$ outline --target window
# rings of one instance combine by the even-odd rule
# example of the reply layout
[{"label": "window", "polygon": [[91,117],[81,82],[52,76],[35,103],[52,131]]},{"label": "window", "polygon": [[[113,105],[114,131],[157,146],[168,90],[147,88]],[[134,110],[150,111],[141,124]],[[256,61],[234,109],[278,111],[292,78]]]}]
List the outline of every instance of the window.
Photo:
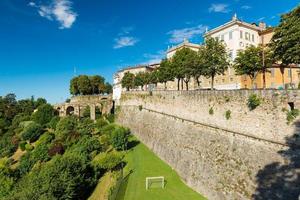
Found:
[{"label": "window", "polygon": [[229,34],[229,40],[233,39],[232,38],[232,31],[230,31]]},{"label": "window", "polygon": [[254,34],[252,34],[252,42],[254,42]]},{"label": "window", "polygon": [[224,41],[224,35],[221,35],[221,41]]},{"label": "window", "polygon": [[271,77],[275,77],[275,69],[273,67],[271,70]]},{"label": "window", "polygon": [[230,81],[233,82],[233,78],[230,78]]},{"label": "window", "polygon": [[225,81],[225,79],[222,79],[223,84]]},{"label": "window", "polygon": [[246,40],[250,40],[250,35],[247,31],[245,34],[245,38]]},{"label": "window", "polygon": [[240,31],[240,39],[243,39],[243,31]]},{"label": "window", "polygon": [[233,60],[233,50],[230,50],[228,55],[229,55],[230,60]]}]

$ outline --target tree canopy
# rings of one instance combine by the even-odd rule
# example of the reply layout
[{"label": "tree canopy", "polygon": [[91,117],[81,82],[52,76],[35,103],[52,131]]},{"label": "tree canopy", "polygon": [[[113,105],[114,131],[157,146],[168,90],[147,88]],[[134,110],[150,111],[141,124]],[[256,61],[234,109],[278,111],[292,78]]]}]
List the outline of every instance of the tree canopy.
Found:
[{"label": "tree canopy", "polygon": [[104,77],[97,75],[91,76],[83,75],[79,75],[79,76],[72,78],[70,82],[70,93],[73,95],[84,95],[103,94],[108,94],[112,92],[112,86],[110,83],[106,82]]},{"label": "tree canopy", "polygon": [[290,12],[281,16],[280,24],[275,28],[275,32],[272,38],[271,47],[274,52],[274,56],[276,60],[281,62],[286,65],[291,64],[299,64],[300,62],[300,5],[294,9]]}]

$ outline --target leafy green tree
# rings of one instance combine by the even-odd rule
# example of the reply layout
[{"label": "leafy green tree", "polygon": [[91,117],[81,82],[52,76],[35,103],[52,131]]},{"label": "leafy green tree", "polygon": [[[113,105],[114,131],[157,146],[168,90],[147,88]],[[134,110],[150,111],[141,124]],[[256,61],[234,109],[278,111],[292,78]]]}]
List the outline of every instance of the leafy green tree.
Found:
[{"label": "leafy green tree", "polygon": [[145,78],[145,72],[140,72],[136,74],[134,80],[134,85],[137,87],[141,87],[141,90],[144,90],[144,86],[146,81]]},{"label": "leafy green tree", "polygon": [[43,129],[41,125],[35,122],[30,123],[26,128],[25,128],[21,134],[23,140],[29,140],[31,142],[35,142],[43,132]]},{"label": "leafy green tree", "polygon": [[37,108],[42,105],[47,104],[47,100],[43,98],[39,98],[35,101],[34,105],[36,109]]},{"label": "leafy green tree", "polygon": [[91,86],[92,88],[92,94],[97,94],[104,93],[105,89],[105,80],[102,76],[96,75],[95,76],[91,76],[89,77]]},{"label": "leafy green tree", "polygon": [[86,106],[83,111],[82,117],[83,116],[85,118],[91,117],[90,116],[90,106]]},{"label": "leafy green tree", "polygon": [[123,153],[117,152],[111,152],[109,153],[101,153],[96,156],[92,161],[92,166],[97,169],[102,169],[111,170],[113,169],[122,162],[124,156]]},{"label": "leafy green tree", "polygon": [[134,83],[135,75],[129,72],[126,72],[124,75],[124,76],[121,81],[121,83],[123,88],[126,88],[127,92],[128,91],[132,88],[134,87]]},{"label": "leafy green tree", "polygon": [[61,118],[56,127],[56,129],[55,133],[58,138],[58,139],[65,140],[67,137],[71,135],[71,133],[76,131],[77,123],[77,119],[75,117],[71,116],[66,116],[68,117]]},{"label": "leafy green tree", "polygon": [[181,89],[183,89],[183,79],[185,76],[186,69],[184,68],[185,66],[183,62],[185,61],[183,61],[185,58],[185,54],[187,47],[176,52],[172,59],[172,66],[174,74],[174,76],[177,80],[177,89],[180,90],[180,80],[181,82]]},{"label": "leafy green tree", "polygon": [[113,87],[110,83],[106,82],[105,84],[105,88],[104,93],[109,94],[111,94],[113,91]]},{"label": "leafy green tree", "polygon": [[55,111],[51,104],[43,104],[42,105],[38,107],[36,112],[33,113],[32,117],[34,121],[42,125],[45,125],[51,121],[51,120],[55,115]]},{"label": "leafy green tree", "polygon": [[262,47],[258,46],[258,48],[252,45],[248,47],[243,51],[239,51],[237,56],[234,62],[235,62],[234,67],[237,75],[248,75],[251,80],[251,81],[252,88],[254,88],[254,81],[258,74],[258,73],[262,72],[265,73],[267,68],[271,66],[272,65],[271,58],[269,53],[263,51]]},{"label": "leafy green tree", "polygon": [[284,64],[286,65],[291,64],[299,64],[300,62],[300,47],[299,49],[300,43],[300,5],[288,13],[281,16],[280,24],[275,28],[275,32],[272,39],[271,48],[273,49],[276,60],[280,61]]},{"label": "leafy green tree", "polygon": [[218,75],[224,75],[225,71],[227,70],[229,66],[228,57],[225,46],[222,42],[217,39],[216,39],[209,37],[205,39],[205,46],[204,55],[206,59],[205,64],[206,68],[205,71],[205,75],[209,78],[211,78],[211,89],[214,89],[214,78]]},{"label": "leafy green tree", "polygon": [[192,70],[192,75],[196,81],[199,88],[200,86],[200,78],[201,76],[205,76],[206,63],[205,52],[205,47],[201,46],[198,52],[198,55],[196,59],[197,59],[195,64]]},{"label": "leafy green tree", "polygon": [[70,92],[72,95],[76,95],[80,94],[79,88],[78,85],[78,81],[79,77],[75,77],[71,79],[70,84]]},{"label": "leafy green tree", "polygon": [[300,8],[299,4],[297,7],[288,13],[281,16],[280,24],[275,28],[275,32],[272,38],[271,44],[270,45],[273,52],[275,60],[281,63],[280,69],[282,76],[282,81],[284,86],[284,70],[291,64],[299,64],[300,62]]},{"label": "leafy green tree", "polygon": [[78,81],[77,81],[79,93],[82,95],[88,95],[92,94],[92,88],[93,90],[89,77],[85,75],[81,75],[78,77]]},{"label": "leafy green tree", "polygon": [[6,157],[0,159],[0,199],[1,199],[6,196],[8,196],[13,187],[15,181],[13,175],[12,171],[10,168],[10,162],[8,158]]},{"label": "leafy green tree", "polygon": [[130,133],[129,129],[128,129],[121,127],[117,127],[119,128],[114,129],[111,134],[111,143],[113,147],[117,150],[126,150],[127,148],[128,142],[128,138]]},{"label": "leafy green tree", "polygon": [[166,85],[168,81],[172,81],[174,80],[174,76],[173,75],[171,62],[167,59],[163,59],[160,64],[160,66],[158,70],[158,80],[160,83],[164,83],[164,87],[165,91],[167,89],[167,85]]}]

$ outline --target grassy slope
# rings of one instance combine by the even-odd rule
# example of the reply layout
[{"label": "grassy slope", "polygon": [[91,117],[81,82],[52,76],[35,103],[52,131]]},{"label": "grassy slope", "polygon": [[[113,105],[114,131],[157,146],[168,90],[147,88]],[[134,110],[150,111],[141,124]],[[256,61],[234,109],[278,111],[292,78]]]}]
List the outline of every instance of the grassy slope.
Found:
[{"label": "grassy slope", "polygon": [[112,180],[111,173],[109,172],[102,177],[101,178],[94,191],[91,196],[90,196],[88,200],[103,200],[107,199],[107,195],[108,191],[111,186]]},{"label": "grassy slope", "polygon": [[[125,175],[131,170],[133,171],[122,185],[119,191],[118,195],[117,200],[178,200],[204,200],[205,198],[200,195],[184,184],[180,179],[176,172],[173,170],[144,145],[141,143],[136,146],[127,154],[125,158],[128,163],[125,168]],[[166,189],[154,188],[146,191],[145,186],[145,178],[151,176],[164,176],[166,180]]]}]

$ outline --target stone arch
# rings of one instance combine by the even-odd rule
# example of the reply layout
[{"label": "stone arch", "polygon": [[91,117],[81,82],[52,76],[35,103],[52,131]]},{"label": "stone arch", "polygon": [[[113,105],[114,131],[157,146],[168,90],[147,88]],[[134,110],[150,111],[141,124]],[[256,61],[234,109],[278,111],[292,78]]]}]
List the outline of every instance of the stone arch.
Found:
[{"label": "stone arch", "polygon": [[75,111],[75,108],[72,106],[68,106],[66,110],[66,115],[73,115]]}]

